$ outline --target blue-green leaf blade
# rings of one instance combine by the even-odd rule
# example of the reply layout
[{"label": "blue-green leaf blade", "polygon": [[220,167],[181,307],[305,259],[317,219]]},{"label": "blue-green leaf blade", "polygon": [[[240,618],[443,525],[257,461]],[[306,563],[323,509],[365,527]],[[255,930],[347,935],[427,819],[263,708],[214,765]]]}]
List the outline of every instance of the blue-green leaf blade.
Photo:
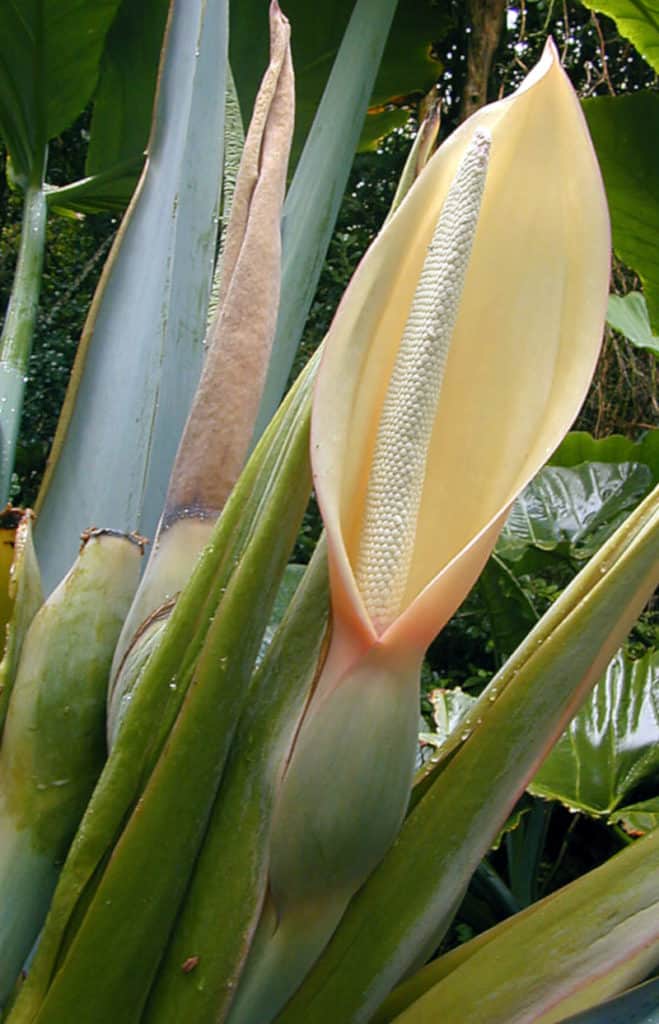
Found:
[{"label": "blue-green leaf blade", "polygon": [[147,166],[106,267],[87,322],[41,496],[37,544],[42,560],[45,587],[52,587],[75,550],[79,533],[93,523],[153,535],[163,503],[170,469],[200,371],[216,234],[221,165],[226,41],[226,8],[224,0],[186,2],[174,4]]}]

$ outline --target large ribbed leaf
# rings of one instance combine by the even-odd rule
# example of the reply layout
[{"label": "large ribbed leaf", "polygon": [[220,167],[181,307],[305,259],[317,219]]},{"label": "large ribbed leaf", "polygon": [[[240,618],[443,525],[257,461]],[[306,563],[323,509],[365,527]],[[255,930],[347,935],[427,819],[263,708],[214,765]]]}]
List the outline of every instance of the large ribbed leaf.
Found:
[{"label": "large ribbed leaf", "polygon": [[585,5],[614,19],[621,35],[629,38],[636,48],[654,69],[659,73],[659,3],[655,0],[584,0]]},{"label": "large ribbed leaf", "polygon": [[38,184],[43,168],[43,154],[46,143],[70,124],[86,105],[96,84],[105,37],[121,0],[4,0],[0,7],[0,132],[8,148],[16,174],[25,180],[31,178]]},{"label": "large ribbed leaf", "polygon": [[618,652],[581,710],[561,737],[529,787],[533,794],[558,800],[572,808],[614,820],[624,817],[626,805],[634,792],[657,792],[659,776],[659,652],[650,652],[640,660],[632,661],[622,652]]},{"label": "large ribbed leaf", "polygon": [[650,491],[653,481],[649,466],[633,463],[612,464],[587,462],[571,468],[550,465],[541,471],[515,502],[496,547],[497,555],[509,561],[516,561],[532,546],[548,552],[558,549],[576,559],[589,558],[623,520],[632,508]]},{"label": "large ribbed leaf", "polygon": [[[628,96],[600,97],[584,101],[583,106],[602,172],[610,211],[615,253],[638,273],[642,281],[653,332],[659,334],[659,251],[655,242],[659,231],[659,198],[656,187],[657,167],[659,163],[659,95],[648,91],[640,91]],[[630,7],[642,6],[630,3]]]},{"label": "large ribbed leaf", "polygon": [[71,560],[81,531],[93,523],[153,534],[163,502],[169,473],[200,370],[215,242],[221,168],[226,22],[226,0],[176,0],[168,34],[154,126],[145,172],[115,243],[87,321],[41,494],[37,541],[46,587],[52,587]]}]

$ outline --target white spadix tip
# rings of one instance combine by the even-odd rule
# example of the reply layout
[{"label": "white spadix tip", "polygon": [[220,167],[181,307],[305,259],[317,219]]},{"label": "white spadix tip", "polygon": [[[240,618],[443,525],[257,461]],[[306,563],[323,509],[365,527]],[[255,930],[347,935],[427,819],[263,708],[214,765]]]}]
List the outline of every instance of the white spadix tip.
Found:
[{"label": "white spadix tip", "polygon": [[450,346],[476,230],[486,178],[491,141],[489,131],[476,130],[447,194],[421,273],[382,408],[369,481],[355,578],[376,631],[381,634],[399,614],[404,600],[426,470],[426,463]]}]

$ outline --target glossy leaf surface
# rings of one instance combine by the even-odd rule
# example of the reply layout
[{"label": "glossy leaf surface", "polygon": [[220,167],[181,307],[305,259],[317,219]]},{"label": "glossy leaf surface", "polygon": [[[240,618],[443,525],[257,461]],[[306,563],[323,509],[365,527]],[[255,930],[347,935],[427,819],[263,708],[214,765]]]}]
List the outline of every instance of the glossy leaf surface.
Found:
[{"label": "glossy leaf surface", "polygon": [[625,814],[624,808],[638,787],[656,786],[659,775],[659,652],[649,652],[641,660],[631,661],[620,651],[609,665],[606,672],[545,761],[529,788],[535,794],[560,801],[572,808],[617,820]]},{"label": "glossy leaf surface", "polygon": [[588,559],[650,490],[653,483],[650,467],[632,463],[611,464],[588,462],[572,468],[549,466],[542,470],[514,503],[496,547],[497,555],[514,564],[530,546],[545,551],[558,550],[578,560]]}]

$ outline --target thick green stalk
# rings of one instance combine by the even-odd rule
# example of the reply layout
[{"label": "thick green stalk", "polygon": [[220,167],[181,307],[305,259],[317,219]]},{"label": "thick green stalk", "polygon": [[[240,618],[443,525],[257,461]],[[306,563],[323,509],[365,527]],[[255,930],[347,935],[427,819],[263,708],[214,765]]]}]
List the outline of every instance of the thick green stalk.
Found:
[{"label": "thick green stalk", "polygon": [[[287,398],[239,480],[188,585],[184,589],[133,689],[111,754],[67,859],[31,970],[10,1016],[12,1024],[76,1019],[127,1023],[138,1018],[181,899],[212,804],[272,600],[308,495],[308,417],[314,360]],[[100,984],[96,966],[99,947],[116,950]]]},{"label": "thick green stalk", "polygon": [[44,601],[40,573],[32,538],[33,513],[28,509],[22,515],[11,542],[13,558],[7,582],[7,596],[10,607],[10,614],[5,626],[5,639],[4,650],[0,664],[0,737],[2,732],[26,633],[36,613]]},{"label": "thick green stalk", "polygon": [[469,956],[471,943],[466,944],[463,962],[444,976],[440,958],[437,969],[441,979],[433,984],[433,964],[424,970],[426,988],[395,1020],[405,1024],[429,1024],[440,1019],[444,1024],[520,1024],[531,1019],[539,1024],[553,1024],[575,1013],[594,1006],[643,979],[659,961],[659,896],[656,881],[659,870],[659,834],[655,831],[581,878],[529,908],[528,912],[510,919],[489,941],[478,942]]},{"label": "thick green stalk", "polygon": [[26,375],[38,305],[45,244],[47,212],[43,187],[41,183],[28,186],[25,196],[20,248],[11,295],[0,342],[0,506],[5,504],[8,498],[23,400]]},{"label": "thick green stalk", "polygon": [[0,1003],[5,1000],[45,918],[59,870],[105,759],[105,694],[114,647],[139,578],[141,547],[127,536],[97,530],[89,536],[74,567],[35,616],[24,641],[16,682],[11,695],[0,758]]},{"label": "thick green stalk", "polygon": [[280,1017],[281,1024],[332,1024],[339,1019],[361,1024],[369,1019],[396,983],[436,948],[477,865],[487,851],[516,800],[601,673],[655,587],[659,550],[659,492],[657,488],[617,531],[566,590],[490,684],[455,737],[448,740],[449,754],[430,772],[425,791],[406,820],[393,847],[351,903],[330,944]]},{"label": "thick green stalk", "polygon": [[[177,1024],[181,1021],[212,1024],[225,1019],[247,957],[266,892],[269,844],[273,809],[279,781],[320,663],[328,611],[327,555],[322,539],[251,685],[249,701],[238,729],[226,773],[214,807],[206,837],[175,931],[160,968],[144,1017],[144,1024]],[[193,954],[200,958],[193,971],[185,974],[180,967]]]}]

